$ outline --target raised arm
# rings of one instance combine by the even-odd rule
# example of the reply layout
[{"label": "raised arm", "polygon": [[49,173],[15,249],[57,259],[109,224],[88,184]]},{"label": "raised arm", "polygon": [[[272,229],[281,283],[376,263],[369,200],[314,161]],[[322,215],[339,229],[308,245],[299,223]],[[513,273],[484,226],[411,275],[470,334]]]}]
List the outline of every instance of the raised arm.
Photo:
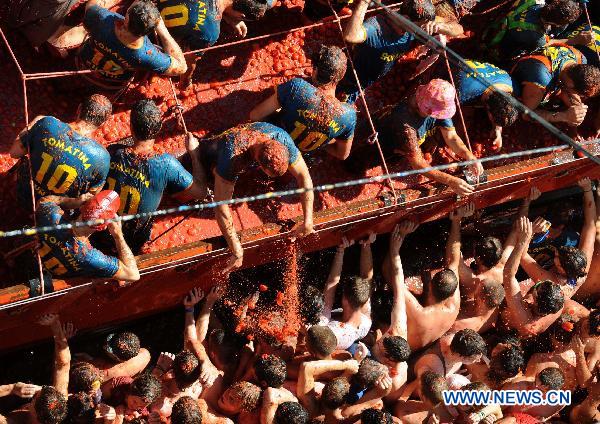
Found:
[{"label": "raised arm", "polygon": [[451,222],[450,232],[446,246],[446,264],[447,268],[453,271],[457,277],[459,275],[459,269],[462,261],[461,246],[461,237],[460,230],[462,218],[472,216],[475,210],[475,205],[471,202],[456,209],[449,214],[449,218]]},{"label": "raised arm", "polygon": [[376,238],[376,233],[370,233],[367,239],[359,241],[361,247],[360,262],[360,274],[361,278],[371,280],[373,277],[373,260],[372,255],[371,244],[375,242]]},{"label": "raised arm", "polygon": [[[222,233],[232,253],[228,260],[223,272],[225,274],[241,266],[243,262],[243,249],[235,228],[229,205],[220,205],[216,207],[216,219]],[[215,173],[215,189],[214,193],[215,201],[231,200],[234,190],[234,184],[224,179]]]},{"label": "raised arm", "polygon": [[171,57],[171,64],[165,73],[166,76],[179,76],[185,74],[187,71],[187,62],[180,47],[170,34],[162,18],[161,17],[156,28],[156,32],[166,53]]},{"label": "raised arm", "polygon": [[579,248],[583,251],[586,256],[587,261],[586,272],[588,272],[590,267],[594,250],[594,245],[596,234],[596,227],[595,223],[597,213],[591,180],[586,177],[578,181],[578,185],[583,189],[583,199],[584,221],[581,233]]},{"label": "raised arm", "polygon": [[363,43],[366,39],[366,32],[363,26],[364,19],[370,2],[370,0],[359,0],[343,32],[344,39],[347,43],[356,44]]},{"label": "raised arm", "polygon": [[275,87],[274,93],[267,98],[252,109],[249,114],[249,121],[260,121],[272,114],[282,107],[279,102],[277,92],[277,87]]},{"label": "raised arm", "polygon": [[151,356],[148,350],[142,347],[139,352],[135,357],[121,363],[115,365],[105,371],[104,380],[105,381],[115,377],[132,377],[142,372],[150,362]]},{"label": "raised arm", "polygon": [[130,282],[139,280],[140,276],[136,260],[123,235],[121,221],[117,221],[108,223],[108,229],[115,242],[119,263],[119,267],[113,278],[117,280],[129,281]]},{"label": "raised arm", "polygon": [[532,225],[527,217],[520,217],[515,223],[517,235],[517,243],[506,264],[503,276],[503,283],[505,291],[505,297],[508,309],[513,319],[522,325],[526,325],[531,320],[532,316],[530,312],[523,304],[523,296],[518,282],[516,276],[521,258],[525,253],[529,245],[532,235]]},{"label": "raised arm", "polygon": [[194,315],[195,306],[205,297],[203,292],[198,286],[190,291],[183,301],[183,305],[185,309],[184,338],[184,345],[187,345],[190,340],[198,340]]},{"label": "raised arm", "polygon": [[72,323],[68,323],[63,327],[57,314],[48,314],[41,317],[38,322],[42,325],[50,327],[54,340],[55,347],[54,362],[53,387],[66,396],[68,395],[68,387],[71,356],[70,350],[68,344],[68,337],[72,336],[74,332]]},{"label": "raised arm", "polygon": [[573,348],[576,358],[576,376],[578,385],[583,388],[588,387],[593,380],[593,376],[588,367],[585,355],[585,346],[581,339],[579,335],[576,334],[573,338],[572,345],[573,343]]},{"label": "raised arm", "polygon": [[298,226],[295,233],[300,237],[308,235],[314,232],[313,225],[313,214],[314,192],[312,191],[313,183],[307,166],[302,156],[299,156],[295,163],[289,168],[289,170],[296,180],[298,187],[306,189],[308,190],[302,194],[302,204],[304,219],[303,224]]},{"label": "raised arm", "polygon": [[331,313],[335,297],[335,292],[341,276],[345,249],[352,245],[355,241],[349,241],[343,236],[342,242],[338,247],[331,267],[325,287],[324,298],[324,304],[323,315],[329,320],[331,317]]},{"label": "raised arm", "polygon": [[223,290],[223,286],[217,284],[211,288],[207,296],[204,304],[198,317],[196,324],[196,332],[198,340],[202,343],[205,341],[208,331],[210,320],[210,316],[212,308],[217,300],[221,297]]}]

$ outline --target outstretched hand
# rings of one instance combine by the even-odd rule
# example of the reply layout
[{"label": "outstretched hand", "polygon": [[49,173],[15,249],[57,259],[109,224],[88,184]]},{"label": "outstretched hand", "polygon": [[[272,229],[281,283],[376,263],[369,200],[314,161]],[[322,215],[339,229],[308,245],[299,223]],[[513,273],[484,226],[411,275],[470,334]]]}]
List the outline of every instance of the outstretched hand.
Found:
[{"label": "outstretched hand", "polygon": [[473,215],[475,211],[475,204],[472,202],[470,202],[461,206],[450,212],[449,217],[450,221],[458,221],[464,218],[469,217]]},{"label": "outstretched hand", "polygon": [[37,385],[19,382],[13,385],[12,394],[22,398],[28,399],[33,397],[36,393],[42,389],[42,387]]},{"label": "outstretched hand", "polygon": [[583,190],[584,192],[593,190],[592,189],[592,185],[591,181],[589,177],[584,177],[577,182],[578,186],[580,186]]},{"label": "outstretched hand", "polygon": [[64,334],[67,339],[73,338],[77,331],[74,326],[72,322],[68,322],[64,324],[63,323],[62,329]]},{"label": "outstretched hand", "polygon": [[342,241],[340,245],[339,244],[337,250],[338,252],[342,252],[346,249],[354,244],[354,240],[349,240],[344,236],[343,238],[342,236]]},{"label": "outstretched hand", "polygon": [[526,200],[531,202],[536,200],[541,196],[541,192],[537,187],[533,186],[534,187],[531,187],[530,191],[526,199]]},{"label": "outstretched hand", "polygon": [[183,302],[184,307],[188,308],[192,308],[193,307],[202,300],[205,296],[203,289],[202,291],[199,287],[195,287],[197,288],[192,289],[184,299]]},{"label": "outstretched hand", "polygon": [[368,246],[373,243],[375,242],[377,236],[376,233],[372,232],[370,232],[367,239],[361,240],[359,242],[360,245],[364,246]]},{"label": "outstretched hand", "polygon": [[530,220],[526,217],[520,217],[515,223],[515,228],[518,236],[521,241],[527,241],[531,239],[533,232],[533,226]]}]

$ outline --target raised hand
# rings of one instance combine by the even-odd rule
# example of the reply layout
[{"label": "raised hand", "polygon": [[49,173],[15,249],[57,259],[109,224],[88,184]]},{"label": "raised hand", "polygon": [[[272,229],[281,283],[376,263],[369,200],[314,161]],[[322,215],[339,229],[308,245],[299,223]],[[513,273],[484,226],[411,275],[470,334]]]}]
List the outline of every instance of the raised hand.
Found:
[{"label": "raised hand", "polygon": [[204,361],[202,365],[200,376],[200,381],[205,388],[210,387],[219,376],[219,371],[213,364],[208,361]]},{"label": "raised hand", "polygon": [[360,239],[359,244],[363,246],[367,246],[375,242],[377,236],[375,233],[371,232],[370,232],[367,239],[361,240]]},{"label": "raised hand", "polygon": [[346,249],[354,244],[354,240],[349,240],[344,236],[341,243],[338,247],[337,250],[338,252],[342,252]]},{"label": "raised hand", "polygon": [[48,313],[50,314],[41,315],[43,316],[39,317],[38,322],[41,325],[46,326],[50,326],[58,322],[59,322],[59,318],[58,314],[52,313]]},{"label": "raised hand", "polygon": [[591,191],[592,189],[592,184],[590,178],[586,177],[584,177],[577,182],[578,186],[580,186],[583,190],[584,192]]},{"label": "raised hand", "polygon": [[534,221],[532,225],[532,229],[534,234],[544,233],[550,226],[550,222],[546,220],[542,217],[537,217]]},{"label": "raised hand", "polygon": [[470,202],[461,206],[450,212],[449,219],[453,221],[459,221],[463,218],[469,217],[473,215],[475,211],[475,204],[472,202]]},{"label": "raised hand", "polygon": [[530,191],[526,199],[527,200],[531,202],[536,200],[541,196],[541,192],[537,187],[533,186],[534,187],[531,187]]},{"label": "raised hand", "polygon": [[195,287],[197,288],[192,289],[184,299],[183,302],[184,307],[188,308],[192,308],[193,307],[202,300],[205,296],[203,289],[202,291],[199,287]]},{"label": "raised hand", "polygon": [[76,333],[77,331],[74,326],[72,322],[68,322],[64,324],[63,323],[62,329],[65,336],[68,339],[72,338]]},{"label": "raised hand", "polygon": [[213,304],[220,298],[224,295],[225,288],[224,284],[217,284],[211,288],[207,296],[207,301]]},{"label": "raised hand", "polygon": [[531,221],[526,217],[520,217],[515,223],[515,228],[518,236],[520,240],[528,240],[532,237],[533,231],[533,227]]},{"label": "raised hand", "polygon": [[415,221],[407,220],[402,222],[398,225],[399,231],[402,236],[405,236],[413,232],[419,227],[419,223]]},{"label": "raised hand", "polygon": [[168,371],[172,366],[175,356],[174,354],[167,352],[161,352],[161,353],[158,358],[157,362],[156,367],[164,373]]}]

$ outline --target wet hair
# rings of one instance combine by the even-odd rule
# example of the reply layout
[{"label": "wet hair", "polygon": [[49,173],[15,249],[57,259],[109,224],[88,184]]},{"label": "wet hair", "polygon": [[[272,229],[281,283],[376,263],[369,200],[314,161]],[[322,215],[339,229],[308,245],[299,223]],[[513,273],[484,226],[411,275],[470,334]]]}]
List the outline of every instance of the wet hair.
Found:
[{"label": "wet hair", "polygon": [[302,301],[300,307],[300,314],[302,319],[305,324],[311,324],[313,325],[319,323],[321,315],[324,309],[324,296],[322,292],[313,286],[310,285],[302,292],[301,297]]},{"label": "wet hair", "polygon": [[314,64],[316,72],[316,82],[320,85],[339,82],[345,76],[347,65],[347,58],[342,49],[336,46],[321,46],[321,47],[315,59]]},{"label": "wet hair", "polygon": [[153,100],[145,99],[135,103],[132,108],[130,118],[132,135],[137,140],[146,140],[154,138],[159,132],[162,126],[162,113]]},{"label": "wet hair", "polygon": [[209,344],[212,351],[217,350],[221,359],[226,362],[234,362],[238,361],[240,352],[247,341],[244,335],[233,332],[234,331],[219,329],[212,329],[209,335]]},{"label": "wet hair", "polygon": [[446,380],[443,376],[432,371],[427,371],[422,374],[420,379],[421,385],[421,394],[434,405],[440,404],[443,400],[442,392],[449,389],[448,384]]},{"label": "wet hair", "polygon": [[256,377],[262,387],[264,388],[268,387],[279,388],[283,385],[287,376],[287,367],[285,361],[279,357],[274,355],[267,355],[265,354],[258,358],[254,365],[254,369]]},{"label": "wet hair", "polygon": [[140,353],[141,345],[139,337],[133,333],[129,332],[123,332],[121,333],[113,334],[109,335],[105,344],[104,349],[111,357],[120,362],[126,361],[135,357]]},{"label": "wet hair", "polygon": [[389,412],[371,408],[362,411],[361,416],[361,421],[360,419],[361,424],[393,424],[393,420],[391,415]]},{"label": "wet hair", "polygon": [[498,264],[501,258],[503,246],[500,240],[494,237],[485,237],[476,241],[475,246],[475,258],[485,266],[488,268],[491,268]]},{"label": "wet hair", "polygon": [[380,363],[370,358],[366,358],[360,363],[358,371],[353,377],[353,381],[362,389],[371,388],[379,378],[387,372],[384,366]]},{"label": "wet hair", "polygon": [[494,308],[499,306],[504,301],[505,295],[505,291],[502,283],[497,281],[489,280],[485,280],[482,284],[482,293],[484,302],[488,308]]},{"label": "wet hair", "polygon": [[[476,381],[461,387],[461,390],[470,391],[489,391],[491,390],[489,386],[483,382]],[[486,404],[481,403],[477,403],[478,399],[474,399],[474,404],[468,406],[465,412],[470,413],[475,412],[483,408]]]},{"label": "wet hair", "polygon": [[427,21],[431,21],[435,20],[436,13],[435,8],[431,0],[405,0],[402,4],[400,8],[400,13],[408,17],[412,22],[425,20]]},{"label": "wet hair", "polygon": [[451,351],[463,357],[468,357],[481,354],[482,355],[487,352],[487,347],[486,343],[479,333],[471,329],[462,329],[455,334],[450,344]]},{"label": "wet hair", "polygon": [[128,20],[128,24],[127,28],[129,32],[136,36],[141,37],[150,34],[156,27],[161,18],[160,13],[155,5],[149,1],[138,0],[133,3],[127,12]]},{"label": "wet hair", "polygon": [[328,326],[314,325],[307,330],[306,343],[308,351],[320,359],[327,357],[337,348],[337,338],[331,329]]},{"label": "wet hair", "polygon": [[484,102],[492,117],[494,124],[503,127],[507,127],[515,123],[519,116],[519,112],[513,104],[501,94],[497,92],[492,92]]},{"label": "wet hair", "polygon": [[55,388],[51,386],[43,386],[34,403],[34,409],[36,413],[37,419],[41,424],[58,424],[65,420],[67,413],[67,398]]},{"label": "wet hair", "polygon": [[103,378],[101,372],[93,365],[87,362],[77,362],[79,363],[74,363],[69,372],[69,393],[88,392],[98,389],[99,387],[94,388],[94,383],[101,383]]},{"label": "wet hair", "polygon": [[371,284],[370,280],[362,278],[358,276],[344,278],[343,287],[343,295],[353,309],[358,309],[368,302],[371,294]]},{"label": "wet hair", "polygon": [[85,392],[78,392],[70,395],[67,401],[67,417],[66,422],[76,424],[92,424],[95,420],[95,411],[96,407],[93,396]]},{"label": "wet hair", "polygon": [[588,331],[590,336],[595,336],[600,335],[600,309],[593,309],[592,311],[591,309],[588,319],[588,324],[589,326]]},{"label": "wet hair", "polygon": [[347,403],[351,387],[348,378],[344,377],[337,377],[327,382],[322,390],[321,401],[324,407],[330,410],[334,410]]},{"label": "wet hair", "polygon": [[112,114],[112,105],[109,99],[103,95],[95,94],[84,99],[80,105],[78,117],[87,123],[97,127],[103,124]]},{"label": "wet hair", "polygon": [[202,415],[201,410],[196,400],[189,396],[181,396],[175,403],[172,408],[171,421],[172,424],[202,424]]},{"label": "wet hair", "polygon": [[407,340],[402,337],[398,336],[385,336],[382,341],[385,352],[386,357],[394,362],[403,362],[407,361],[411,353],[411,350]]},{"label": "wet hair", "polygon": [[180,389],[184,389],[190,386],[199,379],[201,368],[200,360],[189,350],[183,350],[175,356],[172,367],[176,383]]},{"label": "wet hair", "polygon": [[526,365],[523,351],[520,347],[513,345],[505,346],[500,352],[492,356],[490,363],[490,376],[494,379],[500,381],[516,376]]},{"label": "wet hair", "polygon": [[265,14],[268,8],[267,2],[262,0],[234,0],[232,6],[233,9],[239,12],[244,14],[244,21],[254,21],[262,18]]},{"label": "wet hair", "polygon": [[559,26],[565,26],[575,22],[582,12],[576,0],[551,0],[553,1],[548,1],[541,11],[541,15],[540,15],[544,22]]},{"label": "wet hair", "polygon": [[587,275],[586,269],[587,265],[587,260],[586,256],[582,250],[571,246],[562,246],[558,248],[558,255],[559,261],[567,277],[577,279]]},{"label": "wet hair", "polygon": [[307,410],[301,405],[297,402],[292,402],[288,401],[280,404],[277,408],[274,419],[274,424],[307,424],[309,420],[309,415]]},{"label": "wet hair", "polygon": [[130,386],[129,391],[129,395],[137,396],[141,398],[148,404],[152,403],[155,400],[161,395],[161,382],[156,377],[149,373],[143,373],[134,379]]},{"label": "wet hair", "polygon": [[593,97],[598,94],[600,85],[600,68],[587,64],[578,64],[570,67],[565,71],[570,79],[573,81],[573,86],[577,93],[586,97]]},{"label": "wet hair", "polygon": [[550,390],[557,390],[562,388],[565,382],[564,375],[560,369],[552,367],[548,367],[539,372],[538,375],[539,382]]},{"label": "wet hair", "polygon": [[544,316],[556,313],[562,309],[564,305],[564,295],[559,285],[551,281],[547,280],[536,284],[533,288],[535,289],[534,291],[535,311],[538,316]]},{"label": "wet hair", "polygon": [[262,143],[261,144],[257,160],[261,168],[266,169],[271,175],[280,176],[285,174],[289,166],[289,153],[286,147],[282,144],[273,140]]},{"label": "wet hair", "polygon": [[574,328],[574,324],[576,323],[575,319],[572,315],[564,313],[551,325],[549,329],[549,333],[553,336],[556,341],[566,344],[570,343],[575,332]]},{"label": "wet hair", "polygon": [[448,269],[443,269],[434,275],[431,280],[430,285],[430,289],[433,296],[436,301],[440,302],[452,296],[455,292],[458,286],[458,279],[456,275],[452,270]]},{"label": "wet hair", "polygon": [[241,410],[248,412],[253,411],[259,407],[262,396],[262,390],[257,385],[244,381],[239,381],[232,385],[230,389],[236,400],[240,405]]}]

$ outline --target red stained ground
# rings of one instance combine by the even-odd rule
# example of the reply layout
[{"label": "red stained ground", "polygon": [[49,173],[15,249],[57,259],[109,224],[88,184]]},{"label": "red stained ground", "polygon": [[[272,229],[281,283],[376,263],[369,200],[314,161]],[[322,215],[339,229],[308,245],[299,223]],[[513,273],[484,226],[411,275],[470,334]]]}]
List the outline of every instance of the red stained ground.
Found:
[{"label": "red stained ground", "polygon": [[[193,86],[184,91],[177,90],[177,95],[185,110],[184,115],[188,128],[199,137],[234,126],[246,120],[248,112],[271,92],[273,86],[296,76],[304,77],[311,74],[311,56],[321,43],[343,44],[337,26],[332,22],[325,26],[243,44],[225,49],[209,51],[201,60],[194,78]],[[50,114],[68,122],[74,118],[78,101],[93,90],[79,75],[55,79],[30,81],[27,86],[30,118],[40,114]],[[18,73],[4,48],[0,62],[0,92],[4,93],[0,106],[0,171],[6,172],[14,163],[7,153],[12,141],[24,125],[23,100]],[[149,97],[158,102],[165,113],[175,103],[168,80],[160,77],[153,77],[148,81],[132,86],[115,107],[115,113],[94,135],[105,145],[130,136],[127,105],[140,98]],[[183,218],[180,214],[158,219],[154,227],[153,237],[159,237],[146,248],[153,251],[219,235],[219,229],[210,211],[187,218],[173,230],[159,236]],[[267,222],[287,219],[302,215],[298,197],[240,205],[233,209],[237,229],[253,228]],[[416,64],[409,54],[388,76],[367,91],[371,112],[386,104],[396,103],[406,92],[407,79]],[[301,26],[301,0],[285,0],[274,7],[263,21],[249,25],[249,37]],[[10,41],[25,72],[74,69],[72,64],[49,58],[44,52],[35,53],[15,34],[9,34]],[[316,211],[338,206],[346,202],[375,197],[385,189],[382,184],[369,184],[359,187],[342,189],[316,195]],[[506,132],[504,150],[518,150],[556,143],[546,135],[541,135],[536,125],[518,125]],[[348,180],[354,177],[345,172],[338,161],[323,155],[316,155],[309,163],[314,183],[321,184]],[[247,174],[236,186],[235,196],[260,193],[270,190],[292,188],[296,182],[286,177],[270,182],[258,174]],[[156,144],[156,151],[179,154],[184,151],[183,136],[172,114],[166,121]],[[478,156],[492,154],[487,137],[489,129],[482,119],[473,119],[473,111],[466,111],[471,141]],[[5,201],[0,202],[0,215],[3,229],[15,227],[12,200],[13,182],[4,174],[0,185]],[[438,150],[426,156],[436,162],[444,162],[452,159],[443,151]],[[423,183],[423,179],[416,178],[411,181],[395,182],[396,188],[404,188],[407,184]],[[383,173],[379,165],[369,171],[368,176]],[[390,171],[399,171],[403,164],[390,166]],[[226,34],[219,43],[234,39]],[[460,45],[469,47],[470,41],[460,41]],[[163,205],[171,204],[167,198]]]}]

